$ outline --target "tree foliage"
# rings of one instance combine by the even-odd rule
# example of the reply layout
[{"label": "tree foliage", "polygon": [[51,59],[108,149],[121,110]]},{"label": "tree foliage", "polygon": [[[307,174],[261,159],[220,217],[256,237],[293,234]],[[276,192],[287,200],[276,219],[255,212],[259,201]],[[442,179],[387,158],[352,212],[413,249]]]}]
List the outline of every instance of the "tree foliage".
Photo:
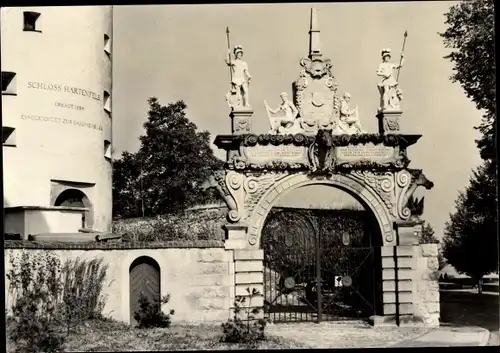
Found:
[{"label": "tree foliage", "polygon": [[423,227],[422,231],[420,234],[419,239],[419,243],[422,244],[431,244],[433,243],[438,245],[439,241],[435,236],[435,232],[433,228],[430,224],[431,223],[426,223]]},{"label": "tree foliage", "polygon": [[496,69],[494,51],[494,4],[492,0],[476,0],[472,1],[464,1],[454,6],[445,14],[448,27],[445,32],[441,33],[445,46],[452,49],[451,53],[445,57],[454,64],[454,73],[451,78],[453,82],[459,82],[466,94],[484,114],[480,125],[475,127],[483,136],[476,142],[484,163],[475,170],[465,191],[460,193],[456,202],[456,212],[450,215],[450,221],[446,222],[443,253],[447,260],[460,272],[470,275],[477,284],[485,273],[497,270],[498,260],[497,216],[496,177],[497,162],[495,145],[496,125]]},{"label": "tree foliage", "polygon": [[[435,232],[433,228],[430,223],[426,222],[424,225],[419,237],[419,244],[439,244],[440,242],[435,235]],[[438,259],[439,265],[438,269],[440,270],[444,268],[445,267],[447,263],[443,255],[441,250],[440,250],[437,257]]]},{"label": "tree foliage", "polygon": [[468,274],[477,282],[487,273],[497,270],[498,262],[496,207],[496,180],[490,169],[494,167],[492,161],[486,161],[474,171],[469,184],[465,191],[460,193],[456,203],[456,212],[450,215],[450,221],[446,223],[444,240],[443,254],[446,258],[459,272]]},{"label": "tree foliage", "polygon": [[124,216],[138,216],[143,214],[147,216],[172,213],[186,208],[195,204],[215,200],[213,192],[208,194],[202,191],[199,186],[208,175],[214,170],[220,169],[223,165],[222,161],[215,157],[210,145],[210,134],[206,131],[197,132],[197,126],[186,117],[186,104],[182,101],[170,103],[166,106],[161,105],[157,98],[150,98],[148,102],[149,106],[148,117],[144,124],[145,134],[139,137],[141,144],[137,153],[124,152],[121,159],[114,162],[113,189],[114,195],[114,214]]},{"label": "tree foliage", "polygon": [[496,70],[494,50],[494,4],[492,0],[474,0],[472,1],[464,1],[450,8],[449,12],[445,14],[448,27],[444,33],[440,33],[446,47],[452,49],[451,53],[445,57],[454,64],[454,73],[451,78],[453,82],[460,83],[468,97],[475,103],[477,108],[484,112],[481,124],[475,127],[482,133],[482,138],[476,141],[483,159],[496,159],[495,145],[496,111]]}]

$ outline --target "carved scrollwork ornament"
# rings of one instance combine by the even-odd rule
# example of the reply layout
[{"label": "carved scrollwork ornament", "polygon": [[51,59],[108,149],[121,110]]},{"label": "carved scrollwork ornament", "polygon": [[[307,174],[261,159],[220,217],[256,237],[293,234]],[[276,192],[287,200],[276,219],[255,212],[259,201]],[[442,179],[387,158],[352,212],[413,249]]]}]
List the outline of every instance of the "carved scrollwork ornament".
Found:
[{"label": "carved scrollwork ornament", "polygon": [[411,212],[406,203],[407,200],[406,195],[407,191],[410,186],[411,178],[412,180],[410,173],[405,170],[396,173],[396,182],[400,190],[397,205],[398,217],[403,220],[407,220],[411,216]]},{"label": "carved scrollwork ornament", "polygon": [[267,193],[270,188],[278,182],[290,175],[287,171],[276,171],[254,175],[248,175],[244,183],[245,194],[244,205],[247,212],[247,217],[251,217],[251,215],[254,209],[263,196]]},{"label": "carved scrollwork ornament", "polygon": [[396,214],[394,210],[395,197],[395,193],[394,191],[395,187],[393,173],[387,172],[381,174],[375,173],[370,170],[352,170],[351,175],[373,189],[376,194],[380,197],[387,209],[390,214],[394,217],[396,217]]},{"label": "carved scrollwork ornament", "polygon": [[229,171],[226,176],[226,184],[230,193],[236,202],[236,209],[229,210],[228,217],[229,221],[235,223],[239,221],[242,217],[244,210],[244,206],[243,204],[244,200],[244,196],[243,183],[245,177],[241,174],[233,171]]},{"label": "carved scrollwork ornament", "polygon": [[245,181],[244,184],[244,188],[247,194],[247,196],[256,192],[257,190],[258,192],[259,182],[258,177],[254,176],[248,176]]},{"label": "carved scrollwork ornament", "polygon": [[251,234],[248,239],[249,244],[251,245],[255,245],[257,242],[257,236],[253,234]]},{"label": "carved scrollwork ornament", "polygon": [[395,158],[394,162],[393,163],[396,168],[405,168],[409,165],[410,161],[407,156],[406,150],[404,149],[399,152],[399,153]]},{"label": "carved scrollwork ornament", "polygon": [[325,85],[333,91],[334,91],[336,87],[336,83],[333,77],[329,77],[325,82]]}]

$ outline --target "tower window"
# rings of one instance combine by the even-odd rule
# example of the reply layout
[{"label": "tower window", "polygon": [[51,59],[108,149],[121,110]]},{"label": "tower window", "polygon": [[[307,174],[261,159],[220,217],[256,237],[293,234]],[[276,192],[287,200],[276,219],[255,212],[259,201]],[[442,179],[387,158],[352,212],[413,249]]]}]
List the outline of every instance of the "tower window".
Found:
[{"label": "tower window", "polygon": [[111,159],[112,157],[112,153],[111,142],[107,140],[104,140],[104,157],[108,159]]},{"label": "tower window", "polygon": [[2,91],[2,95],[15,95],[17,94],[16,83],[16,73],[14,72],[6,71],[2,71],[1,73]]},{"label": "tower window", "polygon": [[111,100],[110,93],[106,91],[104,91],[103,94],[103,100],[104,106],[103,106],[105,111],[109,113],[111,113]]},{"label": "tower window", "polygon": [[106,34],[104,34],[104,51],[109,58],[111,55],[111,41],[110,37]]},{"label": "tower window", "polygon": [[35,12],[27,11],[23,13],[24,15],[24,25],[23,29],[24,31],[28,31],[41,32],[37,27],[37,22],[41,14],[37,12]]},{"label": "tower window", "polygon": [[16,139],[15,128],[12,127],[2,126],[2,136],[3,146],[16,147]]}]

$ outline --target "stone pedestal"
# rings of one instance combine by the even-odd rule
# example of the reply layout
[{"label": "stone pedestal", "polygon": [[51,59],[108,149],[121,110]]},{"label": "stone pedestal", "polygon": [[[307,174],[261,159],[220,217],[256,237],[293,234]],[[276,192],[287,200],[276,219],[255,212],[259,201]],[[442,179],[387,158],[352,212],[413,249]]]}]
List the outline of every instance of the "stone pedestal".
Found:
[{"label": "stone pedestal", "polygon": [[225,248],[229,250],[230,249],[244,249],[248,247],[248,242],[246,236],[246,232],[248,228],[248,224],[241,222],[236,223],[231,223],[224,225],[224,229],[226,233]]},{"label": "stone pedestal", "polygon": [[253,113],[253,109],[250,107],[237,107],[239,108],[234,108],[230,114],[231,120],[232,120],[231,127],[232,134],[235,135],[251,133],[252,127],[251,120]]},{"label": "stone pedestal", "polygon": [[400,133],[400,118],[402,114],[402,111],[380,111],[377,115],[379,130],[379,134],[396,134]]},{"label": "stone pedestal", "polygon": [[396,222],[397,245],[419,245],[419,237],[421,234],[423,225],[423,221],[406,221],[402,222]]}]

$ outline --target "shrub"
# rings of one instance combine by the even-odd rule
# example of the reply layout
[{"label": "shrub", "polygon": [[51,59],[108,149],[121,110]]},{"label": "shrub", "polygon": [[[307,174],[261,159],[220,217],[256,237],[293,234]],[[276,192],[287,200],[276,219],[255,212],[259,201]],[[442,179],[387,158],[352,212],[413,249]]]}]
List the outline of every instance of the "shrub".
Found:
[{"label": "shrub", "polygon": [[225,240],[225,235],[222,226],[226,221],[227,210],[223,207],[215,208],[191,210],[181,213],[157,216],[158,217],[127,219],[115,219],[113,222],[113,233],[121,235],[123,240],[134,241],[157,242],[175,240]]},{"label": "shrub", "polygon": [[[268,322],[263,318],[255,318],[261,312],[261,308],[253,307],[250,305],[253,298],[260,295],[259,291],[254,288],[251,290],[247,287],[248,296],[237,296],[234,305],[234,314],[233,318],[222,324],[223,334],[221,338],[221,342],[232,343],[245,343],[254,345],[259,341],[265,340],[265,328]],[[248,305],[244,306],[247,300],[248,297]]]},{"label": "shrub", "polygon": [[31,254],[24,250],[20,256],[10,258],[11,267],[6,276],[10,282],[9,289],[12,295],[12,312],[11,329],[9,333],[10,338],[15,344],[17,352],[55,352],[61,350],[64,342],[64,337],[57,331],[54,323],[56,304],[61,291],[60,275],[61,271],[59,258],[51,252],[46,252]]},{"label": "shrub", "polygon": [[78,258],[74,260],[67,260],[63,268],[64,286],[62,298],[62,303],[60,303],[58,313],[58,322],[63,325],[68,336],[71,330],[87,320],[102,318],[102,310],[104,307],[104,299],[101,295],[102,288],[108,266],[102,266],[102,259],[95,259],[88,261],[82,261]]},{"label": "shrub", "polygon": [[[19,352],[50,352],[60,350],[71,329],[89,319],[100,318],[104,302],[100,294],[106,273],[107,267],[102,266],[102,260],[80,261],[79,259],[66,261],[62,269],[59,258],[53,253],[49,251],[34,252],[24,250],[20,256],[14,256],[10,257],[11,268],[6,275],[10,282],[9,289],[12,296],[11,304],[13,316],[10,320],[9,335]],[[65,331],[65,336],[61,331],[62,326]]]},{"label": "shrub", "polygon": [[151,328],[155,327],[164,328],[168,328],[171,323],[170,315],[174,315],[175,312],[172,308],[169,312],[169,314],[165,314],[161,309],[163,305],[168,303],[170,299],[170,295],[169,294],[163,297],[157,301],[150,301],[141,291],[139,298],[139,308],[134,314],[134,318],[137,322],[139,328]]}]

